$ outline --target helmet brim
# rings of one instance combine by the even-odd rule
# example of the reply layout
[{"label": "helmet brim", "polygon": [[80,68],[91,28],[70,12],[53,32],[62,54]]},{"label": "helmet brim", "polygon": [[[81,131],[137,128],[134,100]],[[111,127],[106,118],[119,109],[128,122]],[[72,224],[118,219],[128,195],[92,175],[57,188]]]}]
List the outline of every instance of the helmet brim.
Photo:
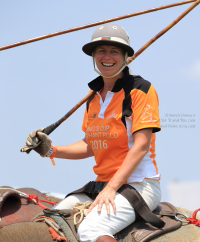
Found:
[{"label": "helmet brim", "polygon": [[115,41],[111,40],[99,40],[97,41],[92,42],[85,44],[82,48],[83,52],[88,55],[91,56],[92,56],[92,53],[97,46],[102,45],[111,45],[116,46],[121,48],[127,52],[129,57],[133,55],[134,54],[134,50],[129,46],[125,44]]}]

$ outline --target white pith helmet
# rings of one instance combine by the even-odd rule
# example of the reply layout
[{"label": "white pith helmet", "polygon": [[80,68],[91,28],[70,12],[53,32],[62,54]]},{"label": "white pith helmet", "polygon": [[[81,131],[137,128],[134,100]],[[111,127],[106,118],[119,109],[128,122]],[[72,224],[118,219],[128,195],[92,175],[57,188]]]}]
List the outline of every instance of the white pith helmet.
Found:
[{"label": "white pith helmet", "polygon": [[100,45],[111,45],[116,46],[121,48],[126,52],[127,52],[129,57],[133,55],[134,54],[134,50],[130,46],[130,39],[128,34],[124,28],[118,25],[114,24],[106,24],[97,28],[94,32],[92,36],[91,42],[88,43],[84,45],[82,49],[84,53],[90,56],[92,56],[92,54],[95,48]]},{"label": "white pith helmet", "polygon": [[[126,61],[126,59],[134,54],[134,50],[133,49],[130,45],[130,39],[128,34],[124,28],[118,25],[114,24],[106,24],[97,28],[94,32],[92,36],[91,42],[90,42],[86,44],[82,47],[83,52],[88,55],[93,57],[94,70],[100,75],[107,78],[111,78],[116,76],[127,66]],[[122,66],[118,72],[111,76],[105,76],[99,71],[95,68],[95,63],[94,52],[95,48],[100,45],[110,45],[119,47],[125,51],[125,58],[123,66]]]}]

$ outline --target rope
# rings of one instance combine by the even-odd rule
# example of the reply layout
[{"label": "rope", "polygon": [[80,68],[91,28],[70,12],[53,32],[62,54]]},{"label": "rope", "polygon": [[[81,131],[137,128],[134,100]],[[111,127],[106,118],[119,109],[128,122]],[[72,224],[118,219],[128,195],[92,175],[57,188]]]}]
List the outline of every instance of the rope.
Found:
[{"label": "rope", "polygon": [[45,208],[49,208],[44,205],[40,203],[40,201],[48,203],[55,205],[58,203],[55,202],[51,202],[53,201],[45,200],[40,198],[39,199],[37,195],[33,194],[29,195],[31,194],[27,194],[15,189],[7,187],[6,189],[6,187],[4,188],[0,187],[0,190],[11,190],[19,193],[20,196],[21,194],[21,196],[26,198],[28,202],[29,201],[33,201],[36,205],[37,204],[41,207],[45,209]]},{"label": "rope", "polygon": [[34,222],[45,222],[49,227],[49,229],[48,229],[53,239],[53,240],[60,241],[66,241],[68,242],[68,240],[65,236],[63,232],[61,232],[61,227],[51,218],[44,216],[42,216],[34,220]]},{"label": "rope", "polygon": [[34,194],[29,195],[31,194],[26,194],[28,197],[25,198],[29,201],[32,200],[34,201],[35,200],[37,204],[41,207],[45,209],[48,208],[48,207],[40,203],[40,201],[48,203],[55,205],[58,203],[54,202],[51,201],[38,198],[38,196]]},{"label": "rope", "polygon": [[51,227],[48,229],[53,239],[53,240],[60,241],[64,241],[68,242],[68,239],[59,235],[60,234],[56,231]]},{"label": "rope", "polygon": [[186,220],[193,224],[194,224],[198,226],[200,226],[200,220],[197,219],[197,214],[200,210],[200,207],[199,209],[195,210],[192,215],[192,217],[190,217],[186,218]]},{"label": "rope", "polygon": [[[75,204],[75,205],[73,209],[76,209],[80,211],[78,212],[74,215],[74,225],[76,225],[82,222],[84,218],[87,214],[87,211],[92,203],[91,201],[87,201],[83,203],[80,202]],[[80,216],[80,218],[76,223],[76,219],[79,214]]]}]

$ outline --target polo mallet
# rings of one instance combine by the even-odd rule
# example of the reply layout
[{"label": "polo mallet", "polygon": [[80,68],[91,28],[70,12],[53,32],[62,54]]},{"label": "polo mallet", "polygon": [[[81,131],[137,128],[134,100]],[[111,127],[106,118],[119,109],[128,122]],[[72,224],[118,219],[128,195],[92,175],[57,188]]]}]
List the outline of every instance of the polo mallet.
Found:
[{"label": "polo mallet", "polygon": [[136,16],[152,12],[169,8],[186,4],[191,3],[197,1],[195,0],[185,0],[187,1],[183,1],[166,5],[153,8],[137,12],[128,14],[121,16],[116,17],[100,21],[93,23],[88,24],[76,27],[71,28],[66,30],[60,31],[53,33],[48,34],[33,38],[15,43],[8,45],[0,47],[0,51],[12,48],[34,42],[49,38],[60,35],[76,31],[100,25],[111,22]]},{"label": "polo mallet", "polygon": [[[129,64],[134,60],[145,50],[153,43],[159,38],[163,35],[175,25],[183,18],[200,3],[200,0],[198,0],[196,1],[178,17],[166,27],[151,39],[143,46],[131,57],[125,62],[128,64]],[[54,131],[57,127],[69,117],[84,103],[91,98],[94,94],[95,96],[95,92],[92,92],[89,94],[78,103],[66,114],[59,120],[53,124],[45,128],[43,132],[48,135]],[[30,153],[31,149],[29,149],[28,151],[27,149],[26,153]],[[25,151],[21,149],[20,151],[23,152],[25,152]]]}]

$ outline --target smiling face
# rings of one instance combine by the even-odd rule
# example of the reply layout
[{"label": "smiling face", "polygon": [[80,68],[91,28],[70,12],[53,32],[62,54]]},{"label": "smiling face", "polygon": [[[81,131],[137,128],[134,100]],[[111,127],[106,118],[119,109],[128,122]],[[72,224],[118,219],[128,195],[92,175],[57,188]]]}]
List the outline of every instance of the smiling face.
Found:
[{"label": "smiling face", "polygon": [[[99,70],[103,75],[108,76],[108,77],[113,75],[118,72],[124,63],[125,59],[125,54],[123,50],[121,48],[109,45],[103,45],[96,47],[94,54],[96,64]],[[123,76],[123,74],[122,72],[117,76],[118,78]]]}]

